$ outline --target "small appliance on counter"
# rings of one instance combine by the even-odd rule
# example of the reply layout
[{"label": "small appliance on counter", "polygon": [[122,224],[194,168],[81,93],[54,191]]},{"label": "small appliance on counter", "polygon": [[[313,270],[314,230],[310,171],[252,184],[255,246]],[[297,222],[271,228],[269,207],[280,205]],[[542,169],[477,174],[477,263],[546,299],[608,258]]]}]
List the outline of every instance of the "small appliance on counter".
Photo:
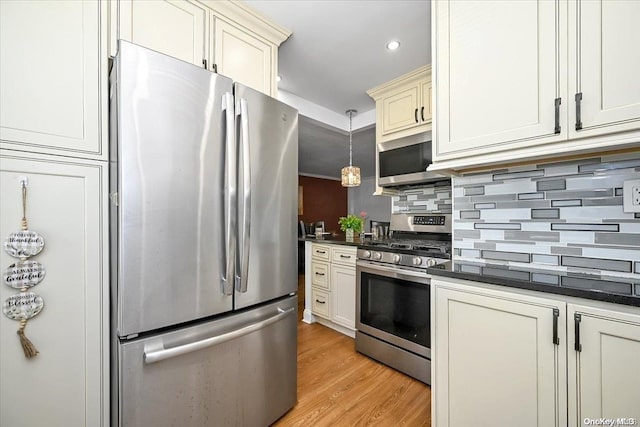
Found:
[{"label": "small appliance on counter", "polygon": [[451,214],[392,214],[390,229],[393,237],[383,240],[371,240],[358,246],[356,268],[356,350],[428,384],[431,383],[430,289],[430,279],[426,272],[427,268],[443,264],[451,259]]}]

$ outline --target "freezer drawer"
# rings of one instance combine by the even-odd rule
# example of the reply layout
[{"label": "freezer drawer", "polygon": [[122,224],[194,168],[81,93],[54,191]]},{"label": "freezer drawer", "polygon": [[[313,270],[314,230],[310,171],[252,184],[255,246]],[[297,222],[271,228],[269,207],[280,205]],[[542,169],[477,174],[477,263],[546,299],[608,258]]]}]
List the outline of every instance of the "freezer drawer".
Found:
[{"label": "freezer drawer", "polygon": [[206,323],[131,342],[121,344],[119,350],[119,413],[120,425],[128,427],[195,426],[266,426],[275,421],[296,403],[297,373],[297,296],[291,296],[265,306]]}]

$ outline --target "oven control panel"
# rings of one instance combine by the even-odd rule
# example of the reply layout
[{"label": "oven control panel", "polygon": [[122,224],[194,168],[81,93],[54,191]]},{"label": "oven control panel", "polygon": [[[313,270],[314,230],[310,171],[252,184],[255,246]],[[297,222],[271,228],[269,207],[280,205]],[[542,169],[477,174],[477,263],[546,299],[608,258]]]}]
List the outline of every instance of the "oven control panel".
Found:
[{"label": "oven control panel", "polygon": [[413,225],[421,225],[440,226],[444,226],[446,223],[446,218],[444,215],[436,216],[429,216],[417,215],[413,217]]}]

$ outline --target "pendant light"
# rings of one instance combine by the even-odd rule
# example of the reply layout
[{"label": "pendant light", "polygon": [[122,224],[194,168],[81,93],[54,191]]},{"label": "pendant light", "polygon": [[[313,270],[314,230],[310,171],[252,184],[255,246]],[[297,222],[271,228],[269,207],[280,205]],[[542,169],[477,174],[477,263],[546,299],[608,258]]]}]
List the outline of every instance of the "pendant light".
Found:
[{"label": "pendant light", "polygon": [[353,109],[350,109],[345,112],[349,117],[349,166],[342,168],[341,173],[341,182],[342,186],[347,187],[355,187],[361,185],[361,179],[360,168],[356,166],[352,166],[352,117],[357,114],[357,111]]}]

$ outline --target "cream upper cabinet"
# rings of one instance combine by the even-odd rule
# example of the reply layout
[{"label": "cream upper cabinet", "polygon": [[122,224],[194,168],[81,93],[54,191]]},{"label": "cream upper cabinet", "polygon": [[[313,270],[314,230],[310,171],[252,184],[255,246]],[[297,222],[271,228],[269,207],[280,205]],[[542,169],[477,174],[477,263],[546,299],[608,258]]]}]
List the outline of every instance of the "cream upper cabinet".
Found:
[{"label": "cream upper cabinet", "polygon": [[581,305],[568,304],[570,344],[568,356],[569,382],[569,427],[579,427],[584,425],[583,420],[605,418],[609,419],[632,418],[640,423],[640,370],[637,365],[640,358],[640,315],[635,315]]},{"label": "cream upper cabinet", "polygon": [[108,159],[106,133],[107,107],[106,3],[93,1],[0,1],[0,147],[16,150],[54,154],[93,159]]},{"label": "cream upper cabinet", "polygon": [[[29,361],[25,358],[16,333],[19,323],[0,314],[0,426],[109,426],[109,351],[108,210],[107,163],[3,150],[0,154],[0,193],[2,197],[0,221],[0,234],[3,238],[20,229],[22,214],[20,178],[27,177],[27,217],[29,229],[37,231],[45,240],[44,250],[31,259],[44,265],[46,272],[44,279],[30,290],[44,298],[44,309],[26,325],[26,334],[40,353]],[[2,250],[0,254],[0,264],[2,271],[17,261]],[[20,292],[2,283],[0,290],[0,301]]]},{"label": "cream upper cabinet", "polygon": [[221,19],[215,19],[214,30],[215,47],[213,55],[214,61],[218,66],[218,72],[254,89],[269,95],[276,93],[277,56],[277,47],[256,36],[245,31],[238,26]]},{"label": "cream upper cabinet", "polygon": [[566,139],[567,131],[561,124],[566,122],[566,108],[560,108],[556,122],[555,98],[560,98],[566,87],[566,78],[562,75],[558,58],[564,51],[566,40],[556,30],[558,22],[566,18],[566,5],[547,0],[527,1],[470,2],[453,0],[432,2],[435,17],[434,21],[436,94],[435,103],[436,122],[433,147],[435,160],[457,157],[528,146]]},{"label": "cream upper cabinet", "polygon": [[569,19],[569,46],[572,53],[569,57],[569,106],[569,128],[570,136],[576,138],[600,134],[604,132],[616,132],[636,129],[640,128],[640,56],[638,52],[640,44],[640,2],[620,0],[578,0],[570,2],[570,16],[576,19]]},{"label": "cream upper cabinet", "polygon": [[117,6],[117,18],[118,38],[143,46],[199,66],[203,66],[206,59],[206,51],[208,32],[208,13],[206,8],[193,2],[185,0],[120,0],[112,4]]},{"label": "cream upper cabinet", "polygon": [[133,42],[219,73],[273,97],[277,96],[277,70],[278,46],[292,34],[238,1],[224,0],[111,0],[110,15],[110,54],[115,55],[118,37]]},{"label": "cream upper cabinet", "polygon": [[431,284],[434,288],[432,300],[432,318],[435,323],[432,328],[432,360],[434,371],[432,387],[435,391],[433,424],[439,427],[462,427],[478,425],[545,427],[566,425],[566,379],[566,364],[565,304],[552,299],[538,298],[456,284],[452,285],[434,278]]},{"label": "cream upper cabinet", "polygon": [[460,170],[508,163],[518,160],[533,160],[637,146],[640,130],[640,56],[635,53],[640,42],[640,4],[634,1],[612,0],[544,0],[492,2],[432,1],[433,11],[432,23],[434,42],[434,103],[433,164],[429,170]]},{"label": "cream upper cabinet", "polygon": [[372,89],[366,92],[376,101],[376,139],[378,143],[416,134],[427,131],[431,129],[431,66],[425,66],[397,78]]},{"label": "cream upper cabinet", "polygon": [[238,1],[200,0],[200,3],[205,5],[211,10],[210,19],[210,46],[209,57],[217,64],[218,72],[246,85],[273,97],[277,97],[278,47],[292,34],[288,30],[276,24],[249,7]]},{"label": "cream upper cabinet", "polygon": [[421,82],[422,104],[420,112],[420,118],[423,122],[428,123],[432,122],[432,83],[430,79],[426,81]]}]

